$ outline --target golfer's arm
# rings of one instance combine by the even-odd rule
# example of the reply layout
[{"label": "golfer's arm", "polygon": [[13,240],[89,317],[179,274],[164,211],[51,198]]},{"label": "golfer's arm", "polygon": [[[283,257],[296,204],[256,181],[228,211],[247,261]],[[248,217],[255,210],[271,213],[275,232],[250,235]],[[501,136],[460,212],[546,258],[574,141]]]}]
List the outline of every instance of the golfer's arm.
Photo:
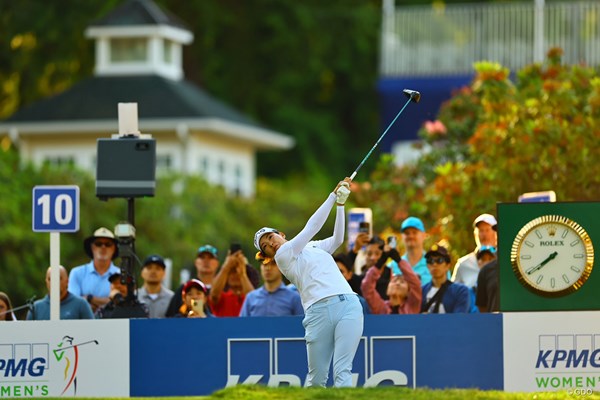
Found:
[{"label": "golfer's arm", "polygon": [[336,207],[336,218],[334,228],[333,237],[334,245],[336,249],[342,244],[344,240],[345,228],[345,209],[343,205]]},{"label": "golfer's arm", "polygon": [[[336,199],[336,195],[331,192],[326,200],[315,212],[309,219],[300,233],[290,241],[294,254],[298,254],[321,229],[326,221],[332,207]],[[342,236],[343,238],[343,231]]]},{"label": "golfer's arm", "polygon": [[336,218],[335,222],[333,235],[321,241],[316,241],[319,247],[324,250],[331,254],[333,254],[340,246],[343,242],[344,238],[345,222],[345,212],[343,206],[336,206]]}]

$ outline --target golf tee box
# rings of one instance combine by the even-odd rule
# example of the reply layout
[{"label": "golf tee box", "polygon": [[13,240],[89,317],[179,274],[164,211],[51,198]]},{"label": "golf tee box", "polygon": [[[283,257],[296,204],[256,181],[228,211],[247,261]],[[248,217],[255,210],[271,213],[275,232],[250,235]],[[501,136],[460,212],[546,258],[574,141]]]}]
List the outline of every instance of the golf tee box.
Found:
[{"label": "golf tee box", "polygon": [[600,250],[600,221],[597,217],[600,213],[600,202],[546,202],[542,203],[501,203],[497,204],[498,230],[498,250],[500,311],[555,311],[578,310],[600,310],[600,269],[595,252]]}]

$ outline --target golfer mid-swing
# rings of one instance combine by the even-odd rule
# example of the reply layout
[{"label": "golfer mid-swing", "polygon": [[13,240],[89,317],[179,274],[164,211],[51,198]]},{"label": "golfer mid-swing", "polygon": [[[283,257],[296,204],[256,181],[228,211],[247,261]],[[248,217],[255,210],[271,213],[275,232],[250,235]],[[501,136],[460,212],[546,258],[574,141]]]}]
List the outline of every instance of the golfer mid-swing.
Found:
[{"label": "golfer mid-swing", "polygon": [[[286,240],[285,234],[273,228],[264,227],[255,233],[254,244],[264,258],[274,258],[281,271],[298,289],[305,312],[303,323],[307,348],[308,368],[307,386],[326,386],[330,364],[333,356],[334,387],[352,387],[352,364],[363,330],[363,311],[358,298],[340,272],[331,254],[343,243],[345,224],[344,204],[350,193],[350,178],[340,182],[326,200],[310,218],[300,233],[290,241]],[[332,207],[337,201],[336,216],[333,236],[323,240],[311,241],[324,225]]]}]

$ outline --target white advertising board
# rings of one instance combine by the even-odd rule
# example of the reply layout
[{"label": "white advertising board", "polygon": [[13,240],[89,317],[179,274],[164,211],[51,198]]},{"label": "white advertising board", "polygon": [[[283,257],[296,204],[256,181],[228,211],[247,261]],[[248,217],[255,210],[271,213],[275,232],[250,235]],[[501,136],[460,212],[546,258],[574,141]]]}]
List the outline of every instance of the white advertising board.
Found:
[{"label": "white advertising board", "polygon": [[504,378],[505,391],[543,392],[556,391],[565,391],[574,395],[583,395],[600,390],[600,312],[594,311],[569,312],[503,313]]},{"label": "white advertising board", "polygon": [[130,392],[129,349],[129,320],[76,320],[72,321],[19,321],[2,323],[0,331],[0,398],[89,397],[129,397]]}]

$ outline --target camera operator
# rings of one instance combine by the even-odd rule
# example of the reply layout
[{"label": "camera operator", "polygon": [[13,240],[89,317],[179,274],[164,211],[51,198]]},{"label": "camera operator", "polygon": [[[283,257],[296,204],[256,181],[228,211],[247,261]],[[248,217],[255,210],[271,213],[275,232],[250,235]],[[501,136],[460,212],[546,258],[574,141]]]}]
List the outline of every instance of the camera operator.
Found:
[{"label": "camera operator", "polygon": [[95,314],[95,318],[99,319],[106,318],[113,318],[113,313],[114,315],[116,309],[124,303],[127,296],[127,285],[122,282],[122,273],[116,273],[111,275],[108,279],[110,283],[110,287],[109,302],[102,307],[97,310]]},{"label": "camera operator", "polygon": [[100,318],[148,318],[148,309],[145,304],[140,303],[137,298],[136,291],[136,286],[134,274],[134,263],[139,260],[135,252],[135,228],[130,222],[121,222],[116,225],[114,230],[117,242],[119,255],[121,259],[120,270],[117,274],[113,274],[109,278],[111,285],[110,298],[110,302],[97,317]]}]

